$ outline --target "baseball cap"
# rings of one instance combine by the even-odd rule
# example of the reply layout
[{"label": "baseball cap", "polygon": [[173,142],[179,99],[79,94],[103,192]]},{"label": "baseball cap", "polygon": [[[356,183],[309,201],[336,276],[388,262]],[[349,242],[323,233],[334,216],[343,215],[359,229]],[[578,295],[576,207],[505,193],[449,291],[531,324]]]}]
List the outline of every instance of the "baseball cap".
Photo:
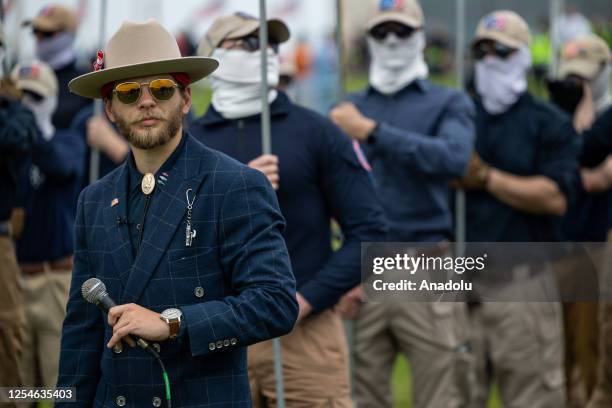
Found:
[{"label": "baseball cap", "polygon": [[51,32],[56,32],[65,31],[73,33],[76,32],[78,25],[78,19],[75,12],[71,9],[60,5],[53,4],[43,7],[37,16],[30,20],[24,21],[22,25],[27,26],[31,25],[36,30]]},{"label": "baseball cap", "polygon": [[55,96],[58,92],[58,83],[57,78],[52,68],[47,64],[41,61],[34,61],[30,63],[19,64],[15,66],[11,74],[11,77],[19,90],[32,92],[45,97]]},{"label": "baseball cap", "polygon": [[499,10],[491,13],[483,17],[480,21],[477,27],[475,38],[472,45],[484,40],[492,40],[498,42],[511,48],[518,48],[528,45],[531,38],[528,25],[522,17],[513,11],[507,10]]},{"label": "baseball cap", "polygon": [[600,71],[603,65],[611,61],[611,54],[610,49],[606,42],[601,38],[593,34],[589,34],[567,42],[563,48],[559,68],[559,77],[563,79],[572,74],[582,77],[588,80],[594,79]]},{"label": "baseball cap", "polygon": [[[237,13],[216,19],[201,41],[198,47],[197,54],[201,56],[210,56],[217,47],[226,39],[237,39],[248,35],[259,29],[260,25],[260,20],[255,17],[243,12],[237,12]],[[282,21],[278,19],[267,19],[269,41],[279,44],[288,40],[290,36],[290,32],[286,24]]]},{"label": "baseball cap", "polygon": [[368,31],[377,25],[387,22],[398,22],[413,28],[421,28],[424,24],[424,17],[422,9],[418,2],[415,0],[380,0],[378,4],[378,9],[376,13],[366,24],[366,30]]}]

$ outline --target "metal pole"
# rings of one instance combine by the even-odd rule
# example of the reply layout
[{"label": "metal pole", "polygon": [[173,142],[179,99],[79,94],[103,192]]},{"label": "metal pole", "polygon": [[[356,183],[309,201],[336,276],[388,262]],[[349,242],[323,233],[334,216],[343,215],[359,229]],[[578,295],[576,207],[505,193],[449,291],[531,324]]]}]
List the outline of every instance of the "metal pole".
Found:
[{"label": "metal pole", "polygon": [[259,31],[260,45],[261,67],[262,88],[261,99],[262,107],[261,120],[262,142],[262,150],[263,154],[270,154],[271,152],[270,115],[269,98],[267,60],[268,38],[266,7],[266,0],[259,0],[260,10],[260,26]]},{"label": "metal pole", "polygon": [[338,57],[338,100],[341,102],[345,100],[346,93],[345,86],[345,80],[346,76],[345,67],[345,49],[343,39],[343,0],[336,0],[336,14],[337,20],[335,36],[336,34],[336,42]]},{"label": "metal pole", "polygon": [[[262,107],[261,120],[262,144],[262,150],[263,154],[271,154],[271,135],[270,110],[268,96],[269,92],[268,85],[267,55],[268,45],[268,35],[266,9],[266,0],[259,0],[260,16],[260,24],[259,33],[260,45],[262,89],[261,98]],[[274,365],[276,384],[277,408],[285,408],[284,387],[283,381],[282,364],[281,344],[279,338],[273,339]]]},{"label": "metal pole", "polygon": [[[100,167],[100,152],[98,149],[91,147],[89,171],[89,182],[90,184],[98,180]],[[99,40],[100,48],[104,48],[107,7],[107,0],[101,0],[101,15],[99,31]],[[96,99],[94,102],[94,116],[103,116],[103,103],[101,99]]]},{"label": "metal pole", "polygon": [[560,39],[558,34],[559,28],[559,19],[563,13],[565,5],[563,0],[549,0],[549,31],[552,47],[551,64],[550,62],[549,73],[551,77],[555,77],[558,71],[559,55],[559,49],[561,48]]},{"label": "metal pole", "polygon": [[[466,7],[465,0],[456,0],[456,33],[455,56],[455,64],[457,73],[456,80],[456,84],[459,89],[464,89],[465,77],[465,66],[464,59],[465,53],[466,13],[465,14]],[[466,236],[466,219],[465,221],[466,205],[465,192],[462,190],[457,190],[455,194],[455,218],[456,222],[455,239],[459,256],[463,253]]]}]

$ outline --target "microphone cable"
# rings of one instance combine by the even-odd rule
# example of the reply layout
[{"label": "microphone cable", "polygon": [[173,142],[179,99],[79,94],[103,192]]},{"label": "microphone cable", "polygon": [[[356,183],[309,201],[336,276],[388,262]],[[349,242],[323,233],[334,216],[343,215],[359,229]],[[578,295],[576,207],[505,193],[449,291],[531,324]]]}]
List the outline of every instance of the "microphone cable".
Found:
[{"label": "microphone cable", "polygon": [[161,358],[157,352],[153,347],[150,346],[144,349],[149,352],[157,361],[160,366],[164,383],[165,393],[165,397],[167,404],[167,408],[172,408],[171,399],[171,391],[169,377],[166,369]]}]

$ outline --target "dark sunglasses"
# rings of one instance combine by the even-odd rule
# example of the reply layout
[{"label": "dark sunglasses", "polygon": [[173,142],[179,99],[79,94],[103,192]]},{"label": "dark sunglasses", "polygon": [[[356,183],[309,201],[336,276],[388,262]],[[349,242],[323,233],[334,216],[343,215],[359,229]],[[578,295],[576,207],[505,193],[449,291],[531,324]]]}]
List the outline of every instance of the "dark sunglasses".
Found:
[{"label": "dark sunglasses", "polygon": [[502,59],[506,59],[513,53],[517,50],[507,46],[500,43],[491,41],[492,42],[482,42],[478,43],[474,46],[472,51],[475,60],[480,60],[484,58],[488,55],[494,55]]},{"label": "dark sunglasses", "polygon": [[[254,52],[260,50],[261,44],[258,36],[252,35],[248,35],[248,36],[240,38],[236,40],[235,47],[239,47],[249,52]],[[269,45],[277,54],[279,49],[279,43],[269,42]]]},{"label": "dark sunglasses", "polygon": [[410,27],[403,24],[395,23],[385,23],[374,26],[369,32],[369,35],[376,40],[381,41],[383,40],[391,33],[395,34],[398,38],[402,39],[406,39],[410,37],[417,29]]},{"label": "dark sunglasses", "polygon": [[34,28],[33,33],[37,38],[50,38],[54,36],[55,36],[56,32],[52,31],[45,31],[37,29],[35,29]]},{"label": "dark sunglasses", "polygon": [[150,94],[158,101],[168,101],[174,94],[176,88],[180,86],[171,79],[155,79],[148,83],[130,82],[123,82],[116,85],[113,90],[113,93],[117,95],[117,99],[124,104],[135,104],[139,99],[142,92],[142,86],[148,86]]},{"label": "dark sunglasses", "polygon": [[23,93],[24,96],[27,95],[37,103],[40,103],[44,98],[43,96],[35,92],[27,90],[24,90]]}]

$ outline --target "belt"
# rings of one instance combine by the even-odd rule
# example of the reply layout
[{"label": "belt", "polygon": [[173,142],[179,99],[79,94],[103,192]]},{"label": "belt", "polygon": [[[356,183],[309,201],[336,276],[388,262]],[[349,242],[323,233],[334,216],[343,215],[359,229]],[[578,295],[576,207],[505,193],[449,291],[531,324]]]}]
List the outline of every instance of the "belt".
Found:
[{"label": "belt", "polygon": [[64,272],[62,271],[72,270],[73,266],[73,259],[72,254],[63,258],[54,261],[44,262],[30,262],[20,263],[20,267],[22,275],[27,276],[31,276],[38,275],[48,270],[51,272]]},{"label": "belt", "polygon": [[0,223],[0,236],[10,236],[11,232],[11,225],[10,221],[3,221],[1,222]]}]

